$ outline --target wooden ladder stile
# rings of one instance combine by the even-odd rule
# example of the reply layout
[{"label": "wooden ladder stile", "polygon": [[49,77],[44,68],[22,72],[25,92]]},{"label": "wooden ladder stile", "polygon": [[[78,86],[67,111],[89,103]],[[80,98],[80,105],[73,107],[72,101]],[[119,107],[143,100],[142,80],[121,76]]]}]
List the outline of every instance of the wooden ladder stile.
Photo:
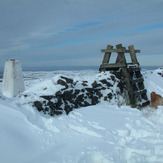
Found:
[{"label": "wooden ladder stile", "polygon": [[[102,49],[101,52],[105,52],[105,54],[101,65],[100,66],[100,72],[105,71],[110,71],[115,74],[118,74],[118,77],[123,81],[125,88],[127,92],[129,101],[126,103],[132,107],[136,107],[140,108],[148,105],[149,103],[146,93],[147,92],[144,86],[144,81],[143,77],[141,73],[141,69],[138,61],[136,55],[136,53],[140,53],[140,50],[135,50],[133,45],[128,46],[128,49],[127,49],[121,45],[123,44],[118,44],[117,46],[116,44],[116,49],[113,49],[113,46],[109,45],[108,45],[106,49]],[[111,64],[109,63],[112,51],[118,53],[118,55],[115,63]],[[124,52],[125,53],[130,53],[130,55],[132,63],[127,63]]]}]

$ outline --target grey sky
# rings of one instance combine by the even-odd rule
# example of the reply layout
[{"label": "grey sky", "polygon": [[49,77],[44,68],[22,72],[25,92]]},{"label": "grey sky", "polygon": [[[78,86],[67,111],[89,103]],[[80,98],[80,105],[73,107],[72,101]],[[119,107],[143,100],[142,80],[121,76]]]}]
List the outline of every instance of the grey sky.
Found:
[{"label": "grey sky", "polygon": [[0,0],[0,7],[0,67],[3,67],[5,60],[12,58],[20,60],[23,66],[28,67],[39,66],[37,67],[56,66],[100,66],[103,56],[100,50],[106,48],[107,44],[115,45],[121,43],[125,46],[133,44],[136,49],[140,49],[141,53],[137,54],[139,61],[142,65],[163,65],[163,55],[162,51],[163,35],[163,0],[81,0]]}]

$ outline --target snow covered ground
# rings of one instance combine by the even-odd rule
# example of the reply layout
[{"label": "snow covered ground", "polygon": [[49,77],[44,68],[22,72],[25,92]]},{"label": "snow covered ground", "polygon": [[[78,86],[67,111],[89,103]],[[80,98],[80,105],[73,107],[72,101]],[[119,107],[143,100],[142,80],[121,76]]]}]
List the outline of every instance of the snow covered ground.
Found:
[{"label": "snow covered ground", "polygon": [[[133,109],[128,106],[117,107],[116,103],[111,105],[106,102],[103,102],[97,105],[77,109],[71,112],[68,116],[64,115],[52,117],[39,112],[30,105],[22,105],[25,99],[17,97],[13,98],[6,98],[0,93],[0,163],[71,163],[163,163],[163,106],[159,106],[157,110],[147,107],[142,110]],[[25,86],[27,91],[35,93],[35,87],[39,84],[46,84],[56,75],[60,74],[75,78],[79,77],[87,80],[93,75],[98,73],[95,71],[58,71],[54,72],[24,72]],[[157,73],[163,70],[156,70],[154,71],[144,71],[143,73],[148,95],[153,91],[163,96],[163,78]]]}]

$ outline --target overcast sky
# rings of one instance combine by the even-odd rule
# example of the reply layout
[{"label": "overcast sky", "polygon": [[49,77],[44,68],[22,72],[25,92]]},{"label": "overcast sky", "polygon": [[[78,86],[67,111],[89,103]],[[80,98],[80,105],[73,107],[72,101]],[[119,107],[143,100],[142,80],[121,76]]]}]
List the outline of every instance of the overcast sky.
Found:
[{"label": "overcast sky", "polygon": [[109,44],[114,46],[117,44],[122,43],[126,47],[133,44],[136,49],[140,49],[141,53],[137,55],[141,65],[163,65],[163,0],[0,0],[0,67],[3,67],[6,60],[9,59],[16,59],[21,61],[23,67],[35,67],[58,66],[100,66],[104,54],[100,52]]}]

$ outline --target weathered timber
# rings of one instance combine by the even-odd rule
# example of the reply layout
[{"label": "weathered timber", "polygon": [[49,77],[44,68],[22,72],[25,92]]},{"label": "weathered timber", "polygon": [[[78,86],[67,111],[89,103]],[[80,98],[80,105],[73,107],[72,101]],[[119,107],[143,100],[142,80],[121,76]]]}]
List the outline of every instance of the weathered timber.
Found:
[{"label": "weathered timber", "polygon": [[136,79],[131,79],[131,82],[134,83],[140,83],[144,81],[144,79],[143,78],[140,78]]},{"label": "weathered timber", "polygon": [[134,50],[134,46],[133,45],[129,45],[131,46],[128,46],[130,52],[130,56],[133,64],[139,64],[137,60],[136,53],[135,55],[136,51]]},{"label": "weathered timber", "polygon": [[142,103],[138,104],[138,108],[144,107],[150,104],[149,100],[146,101]]},{"label": "weathered timber", "polygon": [[[122,49],[111,49],[109,50],[105,49],[101,49],[102,54],[104,52],[106,52],[113,53],[111,52],[116,53],[121,52],[126,53],[130,53],[130,50]],[[134,50],[135,53],[140,53],[140,50]]]},{"label": "weathered timber", "polygon": [[[140,53],[140,50],[135,50],[133,45],[128,46],[128,49],[127,49],[121,45],[123,44],[118,44],[117,46],[116,44],[116,49],[113,49],[113,46],[109,45],[108,45],[106,49],[102,49],[101,52],[105,52],[104,58],[99,70],[102,71],[110,71],[116,75],[117,75],[118,78],[121,79],[124,84],[125,90],[126,88],[128,98],[126,98],[126,103],[132,107],[141,107],[145,106],[149,104],[146,93],[147,92],[144,86],[143,80],[144,81],[139,64],[138,59],[137,61],[136,53]],[[118,53],[118,55],[115,63],[113,64],[111,64],[109,63],[111,54],[112,52],[114,53]],[[132,63],[127,63],[124,52],[125,53],[130,53],[130,55]]]},{"label": "weathered timber", "polygon": [[119,68],[126,67],[124,66],[126,65],[122,64],[118,63],[120,64],[101,64],[100,68]]},{"label": "weathered timber", "polygon": [[[118,52],[118,55],[116,60],[116,64],[120,63],[121,64],[127,65],[127,63],[125,57],[124,52]],[[121,45],[123,44],[120,44],[116,45],[116,48],[119,49],[123,49],[125,48]]]},{"label": "weathered timber", "polygon": [[[131,72],[136,71],[134,72],[139,71],[140,71],[140,68],[138,67],[130,67],[129,66],[128,71]],[[138,64],[137,66],[139,66]]]},{"label": "weathered timber", "polygon": [[133,92],[138,95],[139,94],[144,94],[148,91],[145,89],[137,91]]},{"label": "weathered timber", "polygon": [[[108,63],[110,59],[111,52],[105,52],[105,53],[102,63]],[[113,47],[114,46],[108,45],[107,46],[107,50],[111,50]]]}]

